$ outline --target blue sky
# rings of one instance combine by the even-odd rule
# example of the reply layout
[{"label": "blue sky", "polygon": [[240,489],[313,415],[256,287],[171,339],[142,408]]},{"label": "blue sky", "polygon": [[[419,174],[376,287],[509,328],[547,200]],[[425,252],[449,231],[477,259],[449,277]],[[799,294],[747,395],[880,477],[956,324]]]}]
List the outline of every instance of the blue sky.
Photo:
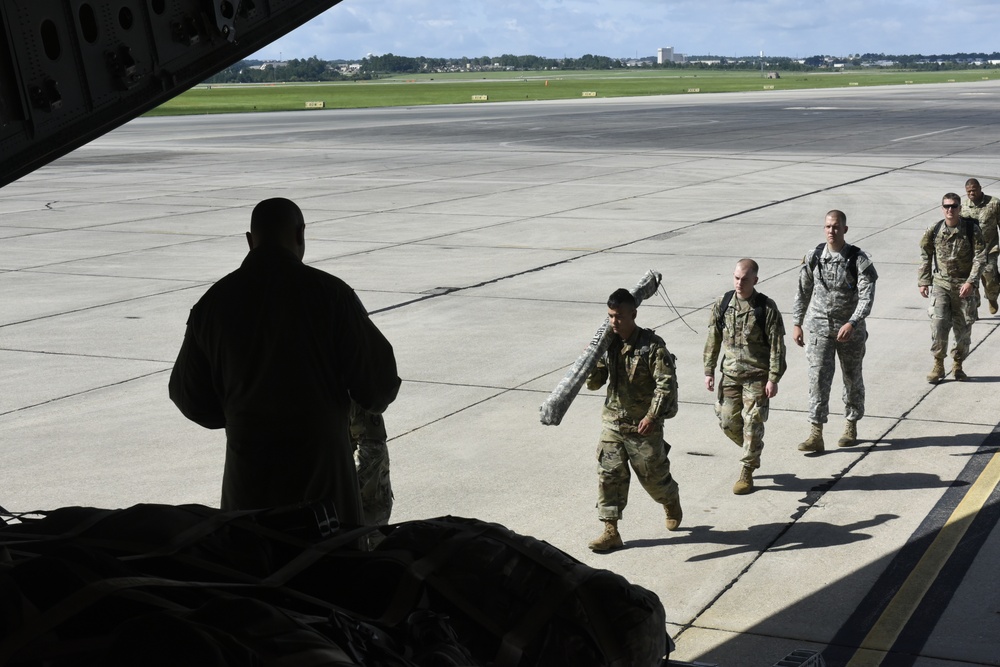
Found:
[{"label": "blue sky", "polygon": [[798,57],[817,55],[843,56],[855,53],[924,54],[1000,51],[1000,10],[991,0],[749,0],[344,0],[326,12],[253,56],[275,60],[316,56],[325,59],[360,59],[368,54],[440,57],[519,55],[529,54],[547,57],[578,57],[587,53],[615,57],[653,56],[658,47],[673,46],[678,53],[735,56],[758,54]]}]

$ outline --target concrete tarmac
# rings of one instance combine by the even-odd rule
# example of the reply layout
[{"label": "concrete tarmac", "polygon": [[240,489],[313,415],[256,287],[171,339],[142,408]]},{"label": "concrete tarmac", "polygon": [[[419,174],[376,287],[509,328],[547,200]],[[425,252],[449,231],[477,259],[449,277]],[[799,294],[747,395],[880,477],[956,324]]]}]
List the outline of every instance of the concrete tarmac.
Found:
[{"label": "concrete tarmac", "polygon": [[[823,650],[828,665],[1000,665],[999,468],[997,318],[981,307],[965,382],[925,383],[932,362],[927,307],[916,286],[919,236],[941,216],[939,198],[977,176],[988,194],[1000,195],[999,81],[961,84],[361,110],[138,119],[0,191],[0,505],[15,512],[75,505],[126,507],[140,502],[218,504],[225,435],[187,422],[167,398],[167,381],[189,309],[209,285],[242,262],[251,207],[263,198],[283,195],[300,203],[307,219],[306,261],[350,282],[395,347],[403,386],[387,415],[397,522],[444,515],[477,517],[547,541],[591,566],[613,570],[660,595],[677,648],[671,657],[735,667],[771,666],[795,649]],[[663,273],[666,298],[653,297],[639,309],[639,325],[656,328],[678,360],[681,407],[665,430],[685,512],[681,530],[665,532],[662,511],[636,483],[621,528],[627,548],[605,556],[585,547],[598,533],[595,458],[603,393],[582,391],[560,426],[541,426],[537,410],[603,321],[608,293],[635,284],[649,268]],[[842,425],[839,376],[835,378],[826,454],[803,456],[795,447],[808,433],[805,353],[791,342],[790,314],[801,257],[823,239],[823,214],[834,207],[848,213],[848,239],[870,253],[880,274],[866,358],[867,410],[856,448],[835,448]],[[789,365],[772,405],[754,494],[733,496],[740,451],[719,431],[701,362],[711,303],[731,286],[733,265],[743,255],[760,261],[760,290],[775,299],[785,315]]]}]

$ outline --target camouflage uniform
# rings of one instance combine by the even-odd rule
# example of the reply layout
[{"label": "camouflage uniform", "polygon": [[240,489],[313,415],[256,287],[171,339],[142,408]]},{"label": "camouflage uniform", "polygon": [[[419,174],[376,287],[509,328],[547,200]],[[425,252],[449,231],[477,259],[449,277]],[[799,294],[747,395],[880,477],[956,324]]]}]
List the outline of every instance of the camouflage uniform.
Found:
[{"label": "camouflage uniform", "polygon": [[767,419],[769,400],[765,393],[766,382],[779,382],[786,368],[783,319],[773,300],[765,297],[764,322],[759,322],[751,302],[759,297],[757,292],[748,300],[743,300],[734,294],[724,313],[719,316],[723,297],[718,298],[713,307],[703,356],[705,376],[713,376],[719,356],[722,351],[721,370],[722,376],[718,385],[718,402],[715,408],[723,431],[732,441],[743,448],[742,464],[749,469],[759,469],[765,423]]},{"label": "camouflage uniform", "polygon": [[[596,390],[608,382],[607,394],[602,414],[602,432],[597,453],[599,467],[598,518],[603,521],[619,520],[627,504],[630,481],[630,464],[642,486],[655,501],[664,505],[673,504],[679,506],[679,488],[671,475],[668,455],[670,447],[663,438],[663,422],[677,410],[677,388],[674,358],[665,347],[665,342],[651,330],[637,327],[625,342],[616,336],[607,352],[597,363],[587,380],[587,389]],[[654,422],[653,432],[641,436],[636,429],[645,416]]]},{"label": "camouflage uniform", "polygon": [[[844,385],[845,418],[855,423],[864,416],[865,389],[862,373],[863,358],[866,350],[867,333],[865,320],[871,310],[875,294],[876,271],[869,257],[862,251],[856,249],[855,270],[851,270],[847,258],[853,245],[845,244],[838,253],[824,246],[817,260],[814,249],[805,256],[799,275],[798,288],[792,315],[793,325],[804,326],[808,332],[806,353],[809,366],[809,422],[822,425],[828,421],[830,392],[835,369],[835,356],[839,358]],[[837,341],[838,331],[849,321],[853,326],[853,337],[846,342]]]},{"label": "camouflage uniform", "polygon": [[997,259],[999,250],[998,245],[998,226],[1000,226],[1000,199],[984,194],[979,205],[974,204],[969,197],[963,197],[961,215],[978,220],[982,232],[986,250],[986,264],[981,278],[985,295],[988,300],[996,301],[1000,293],[1000,283],[998,277]]},{"label": "camouflage uniform", "polygon": [[[975,220],[961,218],[958,225],[953,228],[941,221],[927,229],[920,242],[921,264],[918,279],[918,286],[930,286],[931,305],[928,310],[931,320],[932,340],[931,351],[936,359],[943,359],[947,352],[949,333],[952,328],[955,333],[955,345],[952,351],[953,359],[958,363],[967,358],[971,340],[971,327],[978,317],[979,296],[978,285],[985,266],[985,246],[981,230]],[[966,281],[975,287],[973,294],[967,299],[962,299],[959,295],[960,288]],[[932,271],[932,264],[935,260],[937,266]],[[968,228],[971,224],[971,242]]]},{"label": "camouflage uniform", "polygon": [[355,449],[354,453],[365,525],[388,525],[393,503],[393,496],[391,488],[387,436],[382,415],[365,410],[352,401],[350,416],[350,437]]}]

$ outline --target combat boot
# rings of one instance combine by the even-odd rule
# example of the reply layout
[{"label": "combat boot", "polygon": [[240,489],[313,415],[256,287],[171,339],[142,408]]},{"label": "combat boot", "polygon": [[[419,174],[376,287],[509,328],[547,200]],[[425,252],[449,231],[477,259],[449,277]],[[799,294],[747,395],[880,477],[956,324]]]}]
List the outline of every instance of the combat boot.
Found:
[{"label": "combat boot", "polygon": [[617,528],[617,520],[604,520],[604,531],[599,537],[588,544],[588,548],[596,552],[606,552],[623,547],[623,542]]},{"label": "combat boot", "polygon": [[812,423],[810,434],[807,439],[798,445],[798,450],[807,453],[822,453],[824,450],[824,443],[822,435],[823,424],[818,424]]},{"label": "combat boot", "polygon": [[935,358],[934,364],[931,371],[927,376],[927,381],[932,384],[936,384],[945,378],[943,359],[939,358]]},{"label": "combat boot", "polygon": [[679,502],[679,497],[672,500],[664,504],[666,518],[665,523],[667,531],[676,531],[680,526],[683,514],[681,506]]},{"label": "combat boot", "polygon": [[996,314],[998,311],[998,304],[997,299],[988,299],[989,306],[989,310],[990,314]]},{"label": "combat boot", "polygon": [[956,359],[953,364],[952,372],[955,380],[960,381],[966,381],[970,378],[968,376],[964,371],[962,365],[962,360]]},{"label": "combat boot", "polygon": [[733,488],[733,493],[737,495],[743,495],[751,493],[753,489],[753,469],[747,466],[743,466],[740,476]]},{"label": "combat boot", "polygon": [[847,420],[846,423],[844,432],[838,442],[838,447],[847,447],[857,445],[857,432],[856,421]]}]

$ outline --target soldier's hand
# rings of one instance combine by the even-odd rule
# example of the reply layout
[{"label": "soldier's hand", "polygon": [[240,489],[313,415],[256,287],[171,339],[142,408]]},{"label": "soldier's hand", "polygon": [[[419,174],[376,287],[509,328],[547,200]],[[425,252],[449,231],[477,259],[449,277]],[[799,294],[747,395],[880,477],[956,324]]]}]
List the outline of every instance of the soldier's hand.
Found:
[{"label": "soldier's hand", "polygon": [[850,322],[847,322],[839,329],[837,337],[837,341],[841,342],[845,342],[853,339],[854,327]]},{"label": "soldier's hand", "polygon": [[641,435],[648,435],[653,429],[653,421],[648,418],[649,417],[644,417],[640,422],[637,427],[637,432]]},{"label": "soldier's hand", "polygon": [[705,384],[708,391],[713,391],[715,387],[715,380],[714,375],[705,375]]},{"label": "soldier's hand", "polygon": [[776,382],[768,381],[765,386],[765,395],[769,398],[773,398],[778,392],[778,386]]},{"label": "soldier's hand", "polygon": [[922,285],[918,287],[920,293],[922,297],[927,298],[928,298],[929,294],[929,286],[923,285]]},{"label": "soldier's hand", "polygon": [[975,288],[971,283],[966,282],[962,284],[960,288],[959,293],[960,298],[964,299],[969,298],[973,292]]},{"label": "soldier's hand", "polygon": [[802,327],[798,325],[793,325],[793,332],[792,336],[793,340],[798,346],[803,347],[804,345],[804,338],[803,331]]}]

